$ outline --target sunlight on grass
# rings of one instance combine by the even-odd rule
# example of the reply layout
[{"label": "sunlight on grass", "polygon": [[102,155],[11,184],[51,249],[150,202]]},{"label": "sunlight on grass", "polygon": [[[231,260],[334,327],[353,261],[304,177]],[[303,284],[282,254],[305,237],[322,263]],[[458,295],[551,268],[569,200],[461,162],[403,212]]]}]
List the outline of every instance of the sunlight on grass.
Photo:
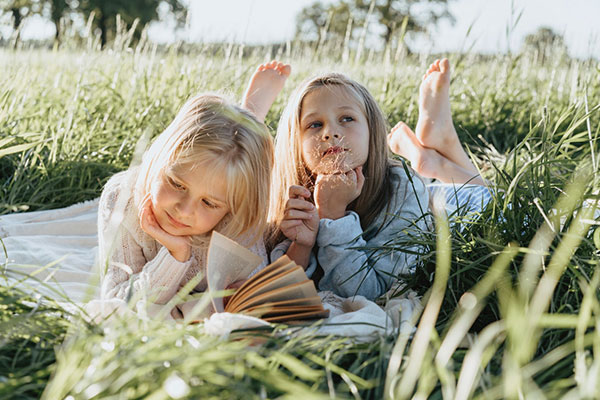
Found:
[{"label": "sunlight on grass", "polygon": [[[425,307],[415,332],[361,342],[341,337],[316,337],[308,333],[293,335],[283,326],[274,331],[236,332],[226,341],[203,334],[201,325],[169,325],[157,321],[131,320],[107,328],[84,322],[53,301],[4,284],[0,286],[0,397],[39,398],[131,398],[401,398],[594,398],[600,390],[598,379],[600,343],[598,331],[600,231],[597,204],[600,186],[598,171],[600,111],[600,85],[597,61],[566,59],[563,53],[541,64],[535,55],[449,55],[454,69],[450,96],[457,130],[484,176],[494,185],[494,199],[478,219],[455,227],[438,215],[435,232],[425,232],[417,239],[426,250],[416,274],[407,279],[408,286],[423,296]],[[293,74],[267,117],[267,124],[273,129],[292,89],[303,79],[319,71],[339,70],[366,84],[379,102],[392,125],[401,120],[412,126],[416,125],[418,85],[423,71],[436,56],[406,54],[394,48],[380,54],[363,49],[361,53],[337,43],[322,43],[317,48],[292,42],[280,47],[218,46],[206,44],[160,48],[143,40],[130,48],[126,37],[100,53],[94,40],[53,51],[38,49],[0,50],[0,214],[56,208],[97,197],[108,177],[129,166],[140,137],[159,135],[191,93],[223,90],[238,99],[256,64],[276,57],[293,64]],[[387,251],[399,250],[406,244],[393,241]]]}]

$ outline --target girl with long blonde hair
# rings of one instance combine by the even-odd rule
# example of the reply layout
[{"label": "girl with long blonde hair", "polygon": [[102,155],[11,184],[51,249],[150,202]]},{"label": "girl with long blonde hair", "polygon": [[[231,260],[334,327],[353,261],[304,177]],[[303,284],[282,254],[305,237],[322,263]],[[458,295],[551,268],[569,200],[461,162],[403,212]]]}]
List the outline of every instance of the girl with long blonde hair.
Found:
[{"label": "girl with long blonde hair", "polygon": [[[265,227],[273,154],[272,137],[262,121],[290,72],[289,66],[275,62],[261,65],[253,76],[243,102],[245,108],[235,105],[220,95],[206,94],[194,96],[184,105],[171,124],[157,138],[144,154],[140,165],[113,176],[105,186],[100,201],[98,222],[100,253],[106,269],[102,284],[102,297],[127,299],[142,290],[152,303],[165,304],[189,281],[204,273],[208,240],[212,231],[216,230],[245,246],[263,258],[262,269],[267,260],[263,238]],[[206,288],[205,277],[196,285],[195,290],[203,292]]]},{"label": "girl with long blonde hair", "polygon": [[[427,227],[430,193],[420,176],[402,162],[391,159],[388,145],[395,152],[409,159],[418,172],[428,177],[451,183],[482,182],[478,172],[464,153],[452,124],[447,91],[449,84],[449,67],[445,59],[441,65],[439,60],[428,70],[421,87],[420,119],[416,135],[404,124],[397,125],[390,134],[383,114],[372,96],[364,86],[342,74],[329,73],[307,80],[296,89],[282,115],[276,136],[275,160],[269,218],[273,230],[270,240],[272,260],[285,253],[306,269],[308,275],[317,281],[320,290],[328,290],[345,297],[360,295],[373,299],[385,293],[401,275],[411,272],[417,263],[420,249],[415,245],[407,245],[402,252],[381,251],[392,241],[408,243]],[[419,139],[428,139],[432,147],[426,147]]]}]

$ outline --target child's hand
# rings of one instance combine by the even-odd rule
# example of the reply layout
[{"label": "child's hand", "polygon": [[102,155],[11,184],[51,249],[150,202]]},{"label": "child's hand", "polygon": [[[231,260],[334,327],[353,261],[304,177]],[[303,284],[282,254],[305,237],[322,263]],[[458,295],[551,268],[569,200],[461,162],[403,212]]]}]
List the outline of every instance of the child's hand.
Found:
[{"label": "child's hand", "polygon": [[139,214],[140,225],[141,229],[168,249],[172,256],[180,262],[184,262],[188,261],[191,255],[191,248],[189,236],[174,236],[165,231],[159,224],[152,209],[152,203],[149,192],[142,201],[142,205]]},{"label": "child's hand", "polygon": [[338,219],[344,216],[348,205],[360,195],[364,184],[364,176],[362,172],[362,165],[345,173],[328,175],[319,175],[316,180],[315,187],[315,200],[320,218]]},{"label": "child's hand", "polygon": [[298,245],[312,248],[316,240],[319,224],[319,216],[316,208],[312,203],[307,200],[311,195],[309,190],[301,186],[294,185],[289,188],[289,197],[286,206],[283,220],[280,227],[284,235]]}]

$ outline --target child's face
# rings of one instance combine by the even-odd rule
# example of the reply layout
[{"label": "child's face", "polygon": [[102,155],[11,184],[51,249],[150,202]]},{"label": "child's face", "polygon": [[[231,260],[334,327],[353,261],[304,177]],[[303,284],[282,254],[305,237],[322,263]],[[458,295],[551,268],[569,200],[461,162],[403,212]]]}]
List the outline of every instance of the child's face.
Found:
[{"label": "child's face", "polygon": [[200,167],[189,164],[185,164],[166,168],[152,185],[151,190],[152,209],[161,228],[171,235],[178,236],[190,236],[203,234],[211,231],[230,210],[226,202],[227,188],[225,177],[223,173],[215,168]]},{"label": "child's face", "polygon": [[344,173],[350,170],[363,165],[367,159],[369,148],[369,131],[367,121],[365,116],[356,100],[341,86],[335,85],[328,87],[321,87],[311,92],[303,98],[300,120],[300,138],[304,162],[312,174],[325,174]]}]

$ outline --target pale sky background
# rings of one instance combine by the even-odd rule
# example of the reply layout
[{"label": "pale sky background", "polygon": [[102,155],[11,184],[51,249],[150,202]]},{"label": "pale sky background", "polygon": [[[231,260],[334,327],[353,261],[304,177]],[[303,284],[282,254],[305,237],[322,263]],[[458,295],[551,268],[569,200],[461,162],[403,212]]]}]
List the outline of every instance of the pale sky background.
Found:
[{"label": "pale sky background", "polygon": [[[534,31],[541,26],[548,26],[564,36],[572,56],[600,58],[600,0],[450,0],[449,9],[456,19],[454,26],[444,21],[433,28],[428,36],[410,44],[413,50],[439,52],[472,48],[477,52],[504,52],[510,47],[510,51],[518,51],[525,35]],[[207,41],[230,40],[255,44],[286,40],[292,38],[295,28],[295,17],[303,7],[312,4],[314,0],[188,0],[190,7],[189,26],[177,35],[173,34],[169,23],[153,24],[149,32],[152,40],[166,42],[182,39],[193,41]],[[52,36],[54,31],[53,25],[38,18],[31,18],[23,30],[23,38],[40,38]],[[521,11],[523,12],[520,20],[510,35],[510,44],[506,32],[507,28]],[[0,30],[0,34],[7,38],[11,30],[6,28]],[[7,24],[6,15],[0,22]],[[472,24],[472,30],[467,38],[467,32]]]}]

